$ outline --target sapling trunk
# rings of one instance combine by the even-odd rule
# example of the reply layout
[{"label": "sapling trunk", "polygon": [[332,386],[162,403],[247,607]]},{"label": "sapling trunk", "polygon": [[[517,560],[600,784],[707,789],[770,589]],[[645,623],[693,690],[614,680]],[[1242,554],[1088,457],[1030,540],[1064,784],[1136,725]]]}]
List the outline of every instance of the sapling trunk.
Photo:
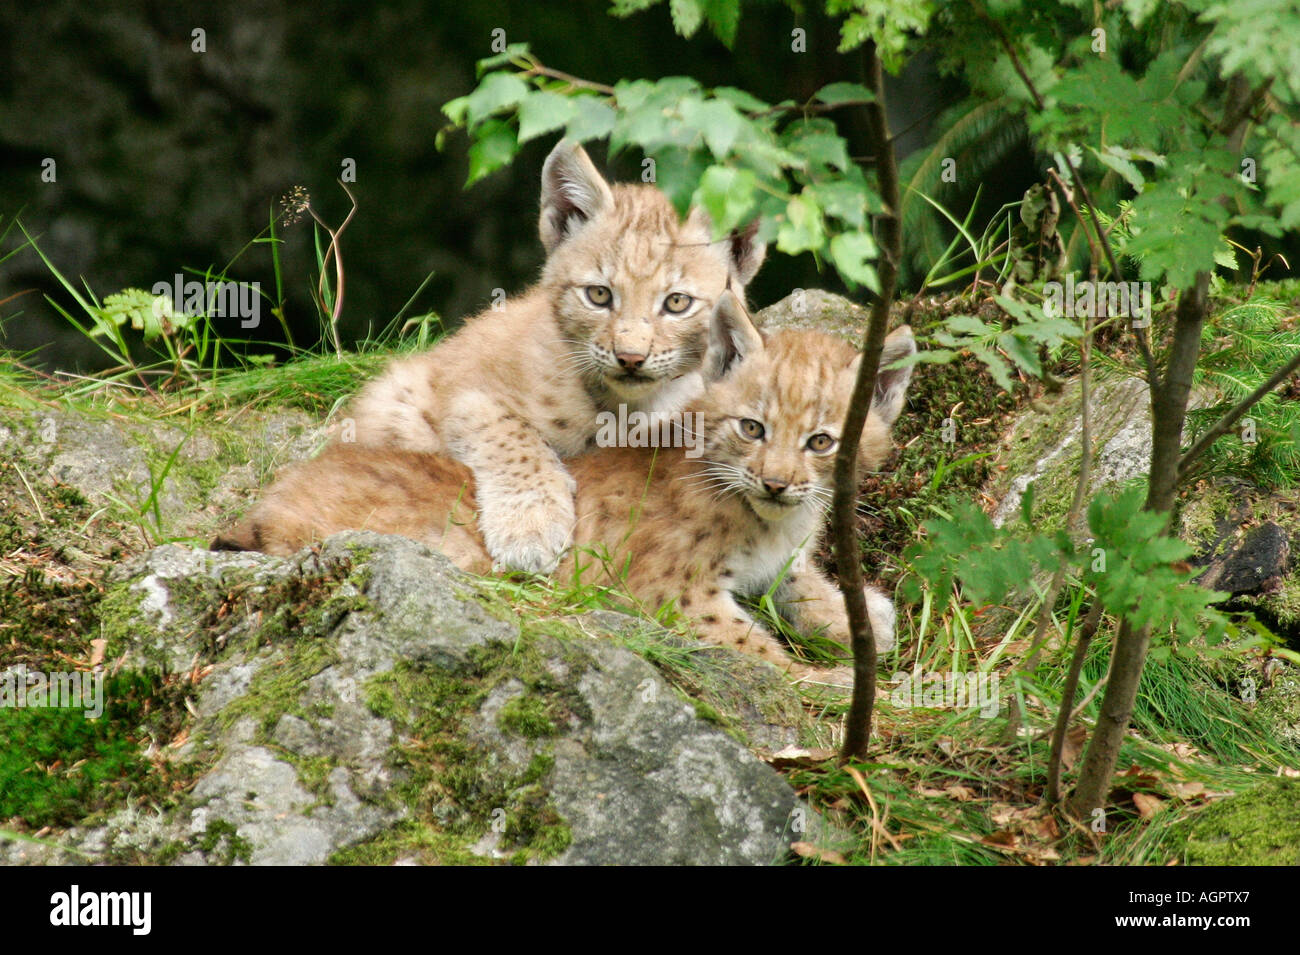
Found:
[{"label": "sapling trunk", "polygon": [[878,187],[886,210],[878,217],[877,236],[881,252],[877,266],[880,288],[872,308],[860,366],[835,463],[832,526],[841,589],[849,618],[854,666],[854,685],[841,758],[846,761],[866,757],[876,688],[877,654],[867,612],[855,517],[858,488],[856,463],[862,430],[870,407],[887,330],[901,252],[901,233],[898,171],[885,111],[882,66],[873,43],[866,45],[866,84],[875,97],[865,108],[875,150]]},{"label": "sapling trunk", "polygon": [[[1208,303],[1209,273],[1200,271],[1189,288],[1183,290],[1178,303],[1170,351],[1163,374],[1152,386],[1152,446],[1146,509],[1171,515],[1176,493],[1182,434]],[[1125,618],[1117,634],[1108,681],[1096,727],[1089,743],[1077,785],[1069,806],[1078,817],[1087,817],[1104,805],[1123,739],[1133,710],[1150,640],[1149,627],[1135,627]]]}]

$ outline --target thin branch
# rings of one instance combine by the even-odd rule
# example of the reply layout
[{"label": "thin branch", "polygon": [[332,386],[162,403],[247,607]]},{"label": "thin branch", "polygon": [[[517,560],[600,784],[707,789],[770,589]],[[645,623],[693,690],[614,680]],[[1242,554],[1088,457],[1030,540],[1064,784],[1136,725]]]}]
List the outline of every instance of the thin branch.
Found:
[{"label": "thin branch", "polygon": [[1293,374],[1300,370],[1300,351],[1295,356],[1255,390],[1226,413],[1183,454],[1178,463],[1178,482],[1183,481],[1190,473],[1192,466],[1198,457],[1203,453],[1220,437],[1229,431],[1238,420],[1252,407]]},{"label": "thin branch", "polygon": [[1090,643],[1099,626],[1103,609],[1101,601],[1097,598],[1091,607],[1080,630],[1071,664],[1063,690],[1058,716],[1053,733],[1048,766],[1048,777],[1045,799],[1050,805],[1060,802],[1060,776],[1065,737],[1075,713],[1073,702],[1077,694],[1078,685]]},{"label": "thin branch", "polygon": [[609,96],[615,96],[615,89],[611,86],[582,79],[562,71],[547,67],[535,59],[531,59],[529,67],[524,71],[525,75],[541,76],[566,83],[576,88],[591,90]]},{"label": "thin branch", "polygon": [[[1072,499],[1064,524],[1067,534],[1074,525],[1082,510],[1090,479],[1092,459],[1090,402],[1091,396],[1090,353],[1091,349],[1092,325],[1090,315],[1085,313],[1080,365],[1081,443],[1079,470]],[[1049,589],[1040,608],[1034,637],[1032,654],[1024,666],[1024,670],[1031,670],[1036,666],[1039,653],[1046,640],[1046,631],[1051,620],[1054,604],[1063,586],[1067,565],[1064,555],[1059,561]],[[1092,275],[1096,274],[1094,265]]]},{"label": "thin branch", "polygon": [[[1123,274],[1110,243],[1107,231],[1102,226],[1097,215],[1095,203],[1075,164],[1066,152],[1062,156],[1071,175],[1072,182],[1079,191],[1087,208],[1097,237],[1110,269],[1114,281],[1122,281]],[[998,22],[985,14],[985,19],[994,29],[1016,72],[1029,92],[1039,112],[1045,112],[1045,103],[1020,61],[1010,40]],[[1148,382],[1154,389],[1157,379],[1156,365],[1143,329],[1133,325],[1132,329],[1147,375]]]},{"label": "thin branch", "polygon": [[835,461],[832,518],[834,546],[849,622],[854,663],[854,684],[841,760],[864,759],[869,742],[876,687],[877,654],[867,609],[856,530],[857,454],[875,387],[901,256],[901,232],[898,173],[884,105],[882,66],[873,43],[864,48],[867,84],[875,100],[866,106],[868,123],[877,152],[877,176],[885,210],[878,219],[881,254],[878,264],[880,291],[873,304],[856,381]]},{"label": "thin branch", "polygon": [[326,301],[324,293],[325,279],[325,268],[333,256],[336,274],[334,304],[330,312],[330,328],[331,338],[338,358],[342,359],[342,353],[337,324],[342,311],[345,277],[339,243],[339,238],[357,211],[358,205],[354,195],[343,181],[339,180],[340,185],[348,196],[352,204],[350,211],[337,230],[331,229],[309,204],[307,208],[314,219],[330,235],[331,240],[322,259],[322,269],[317,292],[322,310],[326,308]]}]

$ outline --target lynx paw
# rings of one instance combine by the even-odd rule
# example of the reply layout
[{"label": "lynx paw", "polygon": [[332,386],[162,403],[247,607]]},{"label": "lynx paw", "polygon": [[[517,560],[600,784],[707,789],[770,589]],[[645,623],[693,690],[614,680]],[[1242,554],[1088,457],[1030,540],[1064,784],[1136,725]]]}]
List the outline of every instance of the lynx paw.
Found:
[{"label": "lynx paw", "polygon": [[480,512],[479,521],[485,542],[494,562],[494,570],[548,574],[552,573],[571,544],[575,518],[572,502],[534,501],[498,510],[494,515]]},{"label": "lynx paw", "polygon": [[865,593],[869,620],[877,651],[886,652],[893,649],[896,643],[895,632],[896,611],[891,599],[878,591],[868,588]]}]

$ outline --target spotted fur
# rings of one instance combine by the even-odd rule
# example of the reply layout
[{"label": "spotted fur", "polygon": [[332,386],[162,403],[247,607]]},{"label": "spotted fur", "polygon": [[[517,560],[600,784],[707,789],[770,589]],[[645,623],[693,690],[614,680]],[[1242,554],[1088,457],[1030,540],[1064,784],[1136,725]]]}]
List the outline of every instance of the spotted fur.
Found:
[{"label": "spotted fur", "polygon": [[[735,597],[765,593],[779,579],[778,603],[800,629],[824,628],[829,637],[847,643],[849,632],[840,594],[812,562],[831,494],[833,462],[857,370],[858,352],[841,340],[818,332],[788,330],[761,337],[734,298],[724,294],[715,312],[709,348],[731,353],[731,368],[693,403],[705,453],[693,459],[682,448],[598,450],[570,462],[577,483],[575,549],[560,567],[561,578],[613,582],[648,612],[673,601],[706,640],[763,657],[798,678],[846,682],[848,669],[818,670],[798,662],[740,606]],[[482,572],[492,563],[481,525],[471,520],[477,494],[470,470],[439,455],[338,445],[283,476],[224,543],[285,554],[339,530],[359,528],[409,535],[440,548],[465,569]],[[858,454],[861,469],[878,468],[890,451],[890,427],[901,411],[911,371],[882,369]],[[885,650],[894,644],[894,609],[888,596],[868,586],[866,596],[877,646]],[[910,330],[903,327],[888,337],[882,367],[916,350]],[[744,421],[762,425],[760,438]]]},{"label": "spotted fur", "polygon": [[[682,221],[662,192],[649,185],[608,185],[579,146],[561,141],[544,164],[539,232],[548,255],[539,284],[496,310],[488,309],[427,353],[397,362],[362,391],[348,412],[357,443],[367,446],[446,454],[469,467],[475,478],[482,533],[497,568],[550,572],[572,541],[574,484],[563,461],[588,449],[598,428],[598,414],[626,404],[629,410],[677,410],[702,391],[710,314],[726,287],[739,295],[762,263],[764,248],[750,229],[715,243],[707,214],[696,208]],[[605,289],[607,301],[591,290]]]}]

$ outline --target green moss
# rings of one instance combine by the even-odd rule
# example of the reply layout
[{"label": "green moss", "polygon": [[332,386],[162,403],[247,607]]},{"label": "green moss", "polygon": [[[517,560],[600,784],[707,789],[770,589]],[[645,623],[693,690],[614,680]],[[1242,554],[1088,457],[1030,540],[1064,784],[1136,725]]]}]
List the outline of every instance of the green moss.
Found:
[{"label": "green moss", "polygon": [[1184,824],[1186,833],[1185,859],[1187,864],[1212,866],[1271,865],[1300,865],[1300,783],[1286,778],[1270,778],[1251,790],[1214,803]]},{"label": "green moss", "polygon": [[194,775],[193,767],[151,762],[143,753],[152,736],[169,740],[185,721],[184,687],[156,675],[128,671],[104,678],[102,716],[90,720],[82,708],[0,706],[0,819],[18,818],[31,827],[70,825],[88,816],[142,800],[166,801]]},{"label": "green moss", "polygon": [[178,840],[174,840],[167,843],[155,853],[154,861],[161,866],[165,866],[173,864],[188,848],[186,844]]},{"label": "green moss", "polygon": [[702,720],[713,724],[717,726],[725,726],[728,721],[712,706],[705,701],[696,699],[691,701],[693,705],[696,716]]},{"label": "green moss", "polygon": [[336,647],[330,641],[306,636],[288,646],[282,655],[265,663],[253,678],[247,691],[222,710],[219,719],[221,727],[226,728],[247,717],[253,718],[257,725],[255,739],[264,744],[283,715],[292,714],[307,719],[308,715],[298,700],[309,679],[340,660]]},{"label": "green moss", "polygon": [[[498,833],[503,848],[517,850],[527,859],[547,859],[568,846],[567,826],[551,804],[545,782],[555,764],[547,747],[536,749],[525,769],[516,773],[501,765],[499,755],[475,742],[467,728],[494,688],[517,681],[525,688],[504,705],[497,721],[503,731],[534,742],[554,734],[558,724],[570,718],[578,705],[576,690],[555,680],[545,665],[545,657],[566,652],[562,643],[550,642],[544,656],[537,645],[547,637],[523,638],[513,647],[495,645],[473,651],[468,668],[455,674],[406,661],[366,682],[365,699],[373,714],[392,721],[401,741],[391,751],[392,762],[401,780],[390,794],[412,814],[413,823],[404,830],[405,838],[381,840],[363,854],[365,858],[397,856],[410,851],[432,851],[417,844],[434,832],[456,837],[462,850],[490,832]],[[438,839],[435,853],[445,855],[447,843]],[[341,855],[338,861],[355,861],[359,855]]]},{"label": "green moss", "polygon": [[227,820],[215,820],[210,822],[203,834],[196,839],[195,847],[211,862],[215,860],[218,865],[232,865],[237,861],[250,863],[253,847],[250,841],[239,836],[237,828]]},{"label": "green moss", "polygon": [[359,865],[363,866],[390,865],[399,860],[411,859],[426,865],[482,866],[493,864],[493,860],[468,851],[459,836],[443,832],[429,823],[416,820],[406,820],[374,837],[334,853],[328,861],[333,865]]},{"label": "green moss", "polygon": [[[294,766],[300,781],[304,787],[317,798],[312,807],[333,805],[334,801],[329,781],[329,777],[338,765],[338,758],[332,755],[316,756],[305,756],[277,747],[281,759]],[[310,808],[306,814],[310,816]]]},{"label": "green moss", "polygon": [[505,733],[532,739],[553,736],[556,732],[555,724],[548,715],[548,705],[545,700],[529,695],[521,695],[511,699],[502,707],[497,719],[498,726]]}]

